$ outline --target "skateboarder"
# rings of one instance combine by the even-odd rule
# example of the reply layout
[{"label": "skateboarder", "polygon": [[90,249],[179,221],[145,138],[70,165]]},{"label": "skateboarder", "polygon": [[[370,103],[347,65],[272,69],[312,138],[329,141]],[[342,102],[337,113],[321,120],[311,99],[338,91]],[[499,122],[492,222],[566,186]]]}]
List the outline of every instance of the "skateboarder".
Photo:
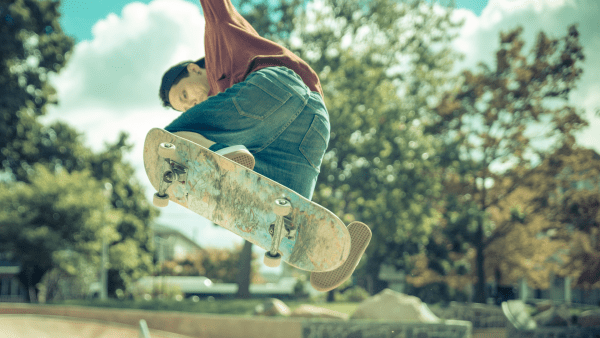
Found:
[{"label": "skateboarder", "polygon": [[[312,197],[322,160],[329,141],[330,133],[329,117],[324,102],[320,81],[314,70],[304,61],[282,46],[259,36],[249,23],[237,12],[229,0],[200,0],[206,21],[205,34],[205,58],[195,61],[182,62],[170,68],[163,76],[159,94],[163,104],[183,113],[164,129],[170,132],[190,140],[233,160],[297,192],[308,199]],[[331,278],[331,285],[339,284],[349,276],[344,276],[342,281]],[[346,262],[355,267],[356,262]]]}]

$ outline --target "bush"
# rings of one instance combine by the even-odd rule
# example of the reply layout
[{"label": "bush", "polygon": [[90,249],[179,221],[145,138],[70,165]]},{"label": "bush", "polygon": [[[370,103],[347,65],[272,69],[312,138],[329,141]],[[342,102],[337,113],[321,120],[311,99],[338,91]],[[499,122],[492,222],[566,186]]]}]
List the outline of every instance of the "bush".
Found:
[{"label": "bush", "polygon": [[46,273],[40,282],[36,285],[39,291],[38,296],[38,301],[41,303],[57,301],[68,299],[80,299],[84,298],[89,290],[89,285],[83,277],[75,275],[72,275],[59,268],[54,268]]},{"label": "bush", "polygon": [[[159,274],[165,276],[204,276],[217,283],[236,283],[239,270],[239,262],[244,245],[237,245],[234,250],[213,248],[206,248],[198,250],[194,253],[188,254],[185,258],[177,260],[164,262],[160,269]],[[256,254],[252,253],[251,280],[260,279],[259,272],[259,265],[255,263]]]},{"label": "bush", "polygon": [[162,299],[166,300],[170,299],[183,298],[183,293],[178,285],[171,285],[167,283],[163,283],[158,276],[156,285],[154,282],[152,287],[143,287],[139,286],[133,287],[130,291],[132,296],[134,300],[144,300],[149,301],[155,299]]},{"label": "bush", "polygon": [[349,288],[342,293],[336,294],[336,301],[347,302],[361,302],[365,300],[370,297],[370,294],[363,288],[359,286],[354,286]]},{"label": "bush", "polygon": [[463,302],[468,301],[468,296],[465,292],[451,288],[447,284],[439,282],[441,283],[433,283],[418,287],[408,284],[406,286],[405,293],[420,298],[424,302],[428,304],[444,303],[448,303],[452,301]]},{"label": "bush", "polygon": [[297,281],[294,286],[293,293],[294,293],[294,297],[298,299],[303,298],[307,298],[308,294],[305,290],[306,280],[306,276],[304,275],[300,275],[297,279]]}]

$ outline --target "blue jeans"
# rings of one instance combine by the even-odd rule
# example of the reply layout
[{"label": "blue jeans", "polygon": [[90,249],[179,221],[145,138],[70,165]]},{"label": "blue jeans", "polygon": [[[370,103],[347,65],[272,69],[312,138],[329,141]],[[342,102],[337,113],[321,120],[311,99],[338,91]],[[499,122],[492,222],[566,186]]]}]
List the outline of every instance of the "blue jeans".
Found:
[{"label": "blue jeans", "polygon": [[321,163],[329,141],[330,133],[329,117],[322,98],[319,94],[310,90],[296,73],[285,67],[269,67],[250,74],[245,80],[193,107],[182,114],[164,129],[170,132],[186,131],[198,133],[214,142],[235,145],[240,144],[246,146],[256,159],[255,171],[295,191],[305,197],[311,200]]}]

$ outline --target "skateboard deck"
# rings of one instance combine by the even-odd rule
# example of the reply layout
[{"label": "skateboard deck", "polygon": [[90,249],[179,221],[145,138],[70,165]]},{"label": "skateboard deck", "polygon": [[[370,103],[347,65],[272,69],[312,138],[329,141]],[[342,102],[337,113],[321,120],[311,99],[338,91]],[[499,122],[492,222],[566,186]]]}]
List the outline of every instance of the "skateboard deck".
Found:
[{"label": "skateboard deck", "polygon": [[333,270],[343,264],[350,252],[350,235],[344,223],[335,215],[325,208],[309,200],[288,188],[274,181],[184,138],[179,137],[162,129],[154,128],[148,132],[144,146],[144,165],[148,178],[156,190],[160,190],[160,185],[166,171],[170,166],[158,152],[160,144],[167,143],[174,145],[176,154],[171,160],[185,168],[185,180],[175,181],[166,189],[169,200],[182,206],[266,250],[271,249],[273,226],[276,221],[277,216],[273,210],[273,205],[277,199],[285,198],[291,205],[291,211],[287,217],[294,230],[293,236],[283,238],[278,248],[282,260],[293,266],[303,270],[319,272]]}]

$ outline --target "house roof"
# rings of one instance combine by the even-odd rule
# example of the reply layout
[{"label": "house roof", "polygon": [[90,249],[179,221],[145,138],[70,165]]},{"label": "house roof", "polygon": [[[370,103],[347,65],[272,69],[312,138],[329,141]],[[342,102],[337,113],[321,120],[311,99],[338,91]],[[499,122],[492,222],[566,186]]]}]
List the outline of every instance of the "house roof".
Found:
[{"label": "house roof", "polygon": [[154,236],[163,237],[175,236],[194,247],[201,249],[200,245],[176,229],[169,226],[156,223],[153,223],[151,226]]}]

